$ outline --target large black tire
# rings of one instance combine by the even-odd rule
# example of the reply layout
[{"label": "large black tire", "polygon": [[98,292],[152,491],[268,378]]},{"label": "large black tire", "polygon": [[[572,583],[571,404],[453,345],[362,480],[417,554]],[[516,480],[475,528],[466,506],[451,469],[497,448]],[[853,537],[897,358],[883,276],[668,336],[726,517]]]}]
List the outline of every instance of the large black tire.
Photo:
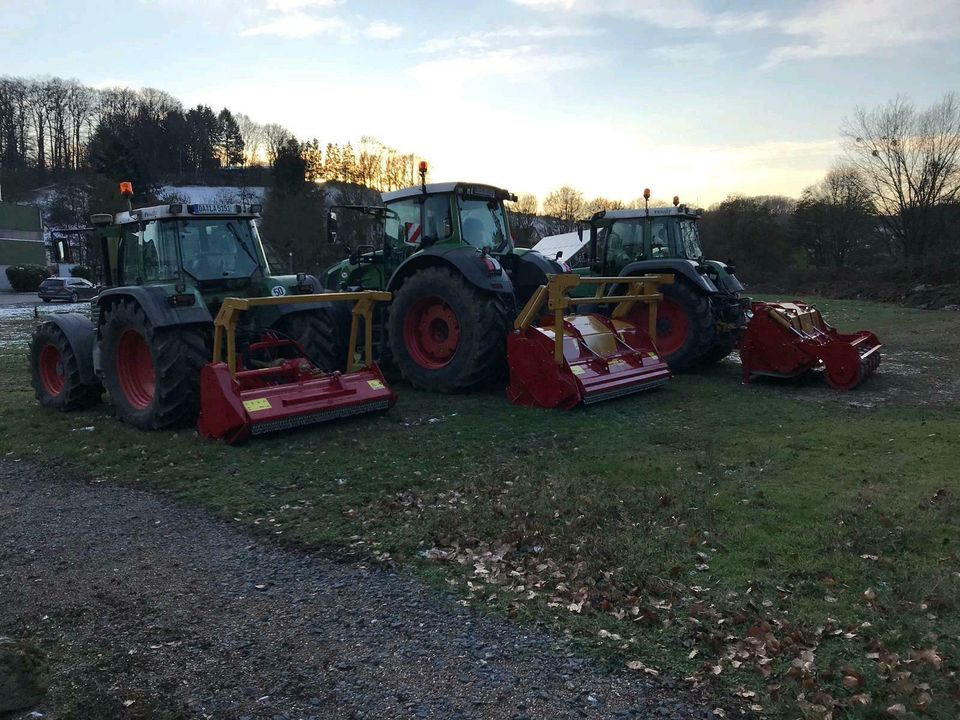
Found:
[{"label": "large black tire", "polygon": [[395,295],[389,311],[389,341],[394,361],[408,381],[418,388],[445,393],[461,391],[487,382],[504,366],[506,354],[505,348],[508,325],[508,310],[502,298],[479,290],[466,282],[460,275],[446,268],[432,267],[419,271],[406,281]]},{"label": "large black tire", "polygon": [[[665,299],[658,310],[657,333],[657,347],[672,370],[679,371],[690,369],[699,363],[713,347],[716,334],[716,326],[708,296],[683,282],[676,282],[659,288]],[[685,331],[678,340],[672,333],[676,326],[675,320],[677,311],[682,313],[685,319]]]},{"label": "large black tire", "polygon": [[78,360],[73,348],[63,331],[52,322],[44,322],[35,328],[31,338],[29,356],[31,383],[37,399],[42,406],[65,412],[91,407],[100,401],[103,390],[99,383],[85,384],[81,378]]},{"label": "large black tire", "polygon": [[347,346],[349,339],[349,325],[345,328],[338,325],[330,313],[322,310],[300,312],[284,316],[274,326],[280,333],[301,343],[309,358],[324,372],[342,371],[346,368],[347,354]]},{"label": "large black tire", "polygon": [[710,365],[718,363],[728,356],[736,348],[736,342],[729,335],[724,337],[718,337],[715,341],[713,345],[700,360],[700,365]]},{"label": "large black tire", "polygon": [[159,429],[181,425],[195,420],[199,410],[199,386],[200,370],[211,358],[209,346],[210,330],[202,325],[189,325],[155,329],[135,301],[121,301],[110,308],[102,328],[102,363],[105,385],[110,395],[118,418],[135,427],[146,430]]}]

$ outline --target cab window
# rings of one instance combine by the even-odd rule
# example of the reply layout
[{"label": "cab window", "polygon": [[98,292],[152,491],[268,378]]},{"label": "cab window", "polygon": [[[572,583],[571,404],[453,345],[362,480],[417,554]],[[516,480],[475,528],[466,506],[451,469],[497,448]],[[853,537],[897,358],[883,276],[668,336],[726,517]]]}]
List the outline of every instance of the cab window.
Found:
[{"label": "cab window", "polygon": [[618,220],[613,222],[606,234],[606,253],[607,261],[617,266],[621,266],[638,259],[644,259],[643,238],[642,234],[643,230],[642,221],[634,220]]},{"label": "cab window", "polygon": [[438,242],[450,239],[453,234],[453,226],[450,209],[450,195],[443,194],[428,196],[423,203],[424,240],[430,243]]},{"label": "cab window", "polygon": [[413,199],[396,202],[390,205],[389,209],[394,212],[397,216],[387,215],[385,222],[385,233],[392,245],[406,244],[411,247],[419,246],[421,240],[422,232],[420,213],[420,203]]},{"label": "cab window", "polygon": [[653,258],[667,257],[671,256],[669,237],[669,225],[667,221],[663,219],[655,219],[651,221],[651,254]]}]

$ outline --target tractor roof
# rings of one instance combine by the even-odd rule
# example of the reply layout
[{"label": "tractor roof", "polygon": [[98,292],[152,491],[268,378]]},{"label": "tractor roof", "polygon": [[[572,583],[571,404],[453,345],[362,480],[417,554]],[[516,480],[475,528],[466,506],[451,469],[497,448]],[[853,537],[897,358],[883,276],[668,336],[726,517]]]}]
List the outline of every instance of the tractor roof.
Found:
[{"label": "tractor roof", "polygon": [[641,208],[603,211],[599,211],[591,217],[591,221],[602,219],[634,219],[648,217],[675,216],[697,218],[703,213],[700,210],[691,208],[686,205],[681,205],[673,207],[661,207],[649,208],[649,211]]},{"label": "tractor roof", "polygon": [[383,193],[381,198],[385,204],[395,201],[417,196],[455,192],[459,194],[516,201],[516,197],[507,190],[488,185],[474,183],[456,182],[448,182],[446,183],[435,183],[427,184],[424,188],[420,186],[415,186],[396,191]]},{"label": "tractor roof", "polygon": [[245,205],[229,203],[225,204],[204,203],[198,204],[187,204],[175,203],[139,208],[129,211],[120,212],[115,215],[114,222],[119,225],[140,222],[144,220],[171,219],[178,219],[186,217],[236,217],[253,219],[259,217],[260,205]]}]

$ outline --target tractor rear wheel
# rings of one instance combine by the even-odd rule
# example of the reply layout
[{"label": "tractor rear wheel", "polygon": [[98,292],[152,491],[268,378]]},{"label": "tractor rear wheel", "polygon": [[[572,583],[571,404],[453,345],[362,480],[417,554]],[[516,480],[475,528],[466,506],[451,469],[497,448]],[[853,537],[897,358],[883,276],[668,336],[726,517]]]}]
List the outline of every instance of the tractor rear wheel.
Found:
[{"label": "tractor rear wheel", "polygon": [[433,267],[418,272],[406,281],[395,295],[389,311],[389,338],[393,358],[404,376],[416,387],[437,392],[455,392],[487,382],[505,362],[505,346],[508,324],[507,309],[503,300],[498,296],[482,292],[470,285],[458,274],[445,268]]},{"label": "tractor rear wheel", "polygon": [[102,389],[99,383],[85,384],[81,378],[78,360],[72,346],[63,331],[52,322],[44,322],[34,330],[31,340],[29,355],[32,385],[37,399],[42,406],[66,412],[91,407],[100,401]]},{"label": "tractor rear wheel", "polygon": [[282,317],[274,327],[284,335],[299,342],[303,347],[309,359],[325,372],[342,371],[346,368],[348,338],[349,326],[345,329],[338,327],[331,314],[322,310],[296,313]]},{"label": "tractor rear wheel", "polygon": [[716,339],[713,345],[701,359],[700,362],[703,365],[709,365],[718,363],[728,356],[736,348],[736,342],[730,337]]},{"label": "tractor rear wheel", "polygon": [[200,368],[211,359],[208,347],[209,331],[201,326],[176,326],[168,328],[154,328],[140,307],[135,302],[121,301],[111,308],[102,328],[102,361],[105,383],[117,415],[122,421],[140,429],[159,429],[179,425],[195,419],[199,408],[199,384]]},{"label": "tractor rear wheel", "polygon": [[[715,324],[708,297],[682,282],[675,282],[660,288],[663,298],[658,304],[655,344],[660,355],[674,371],[686,370],[697,364],[710,350],[713,345],[716,333]],[[647,311],[645,306],[635,305],[628,318],[643,327],[647,327]]]}]

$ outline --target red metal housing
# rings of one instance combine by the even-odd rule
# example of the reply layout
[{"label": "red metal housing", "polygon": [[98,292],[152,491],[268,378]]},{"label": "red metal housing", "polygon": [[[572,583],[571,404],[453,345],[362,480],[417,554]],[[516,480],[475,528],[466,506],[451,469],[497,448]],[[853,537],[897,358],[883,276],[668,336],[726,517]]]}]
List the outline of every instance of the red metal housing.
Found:
[{"label": "red metal housing", "polygon": [[240,370],[232,377],[227,363],[221,362],[207,364],[201,371],[201,411],[198,428],[201,435],[213,439],[223,439],[231,445],[252,436],[389,408],[396,402],[396,396],[387,385],[380,370],[375,364],[350,373],[324,374],[303,357],[284,360],[275,366],[250,370]]},{"label": "red metal housing", "polygon": [[757,376],[794,377],[824,365],[827,382],[836,390],[851,390],[872,374],[879,367],[881,345],[876,335],[870,331],[842,334],[825,322],[818,309],[800,301],[788,302],[757,302],[753,304],[753,316],[748,325],[739,349],[745,383]]},{"label": "red metal housing", "polygon": [[565,316],[563,331],[563,362],[558,364],[554,359],[555,335],[549,319],[543,324],[515,330],[508,336],[507,349],[511,380],[507,392],[510,401],[519,405],[569,409],[581,403],[588,404],[660,386],[672,377],[668,366],[659,356],[648,333],[633,323],[622,319],[612,319],[596,314]]}]

